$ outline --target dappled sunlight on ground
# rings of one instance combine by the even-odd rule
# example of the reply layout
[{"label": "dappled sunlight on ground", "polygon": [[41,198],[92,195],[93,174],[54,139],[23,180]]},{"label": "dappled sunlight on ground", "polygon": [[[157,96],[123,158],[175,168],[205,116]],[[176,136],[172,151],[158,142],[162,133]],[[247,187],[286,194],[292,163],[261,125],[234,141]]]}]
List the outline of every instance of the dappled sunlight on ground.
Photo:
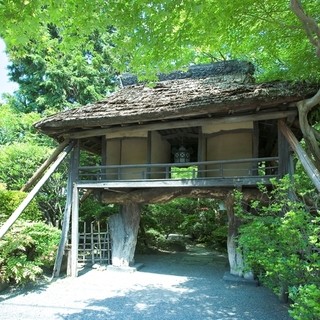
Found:
[{"label": "dappled sunlight on ground", "polygon": [[0,301],[1,319],[33,319],[61,319],[69,320],[104,319],[118,320],[169,319],[181,320],[192,319],[202,319],[238,320],[247,319],[268,320],[289,319],[285,305],[280,304],[276,297],[269,291],[261,287],[233,285],[222,280],[223,273],[227,270],[226,257],[216,252],[209,252],[202,248],[196,248],[184,253],[149,255],[137,256],[137,262],[145,263],[141,271],[131,273],[91,270],[76,278],[59,279],[43,289],[12,295],[8,291],[4,300]]}]

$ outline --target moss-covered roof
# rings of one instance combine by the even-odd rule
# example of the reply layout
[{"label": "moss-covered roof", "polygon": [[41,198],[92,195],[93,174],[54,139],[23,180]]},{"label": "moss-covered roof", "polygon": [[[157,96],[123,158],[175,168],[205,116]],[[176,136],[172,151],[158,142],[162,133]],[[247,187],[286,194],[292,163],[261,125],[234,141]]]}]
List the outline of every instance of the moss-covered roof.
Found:
[{"label": "moss-covered roof", "polygon": [[135,84],[124,87],[101,101],[78,108],[58,113],[40,121],[35,125],[38,130],[58,140],[69,133],[95,129],[135,125],[143,123],[152,123],[185,119],[195,119],[208,117],[217,118],[257,114],[295,109],[295,102],[312,95],[317,91],[317,87],[305,83],[273,82],[257,84],[249,82],[252,78],[252,71],[251,64],[246,64],[247,68],[242,64],[240,73],[221,73],[221,67],[218,74],[202,73],[196,72],[196,76],[189,76],[185,79],[181,79],[181,73],[169,80],[160,81],[153,86],[145,84]]}]

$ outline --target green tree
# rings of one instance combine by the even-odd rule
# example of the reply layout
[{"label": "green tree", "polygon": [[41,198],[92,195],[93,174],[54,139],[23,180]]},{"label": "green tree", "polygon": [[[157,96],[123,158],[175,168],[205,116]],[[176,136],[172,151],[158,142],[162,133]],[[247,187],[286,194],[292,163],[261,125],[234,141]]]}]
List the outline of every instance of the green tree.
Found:
[{"label": "green tree", "polygon": [[[15,92],[14,97],[10,99],[10,103],[18,110],[24,112],[29,112],[34,111],[43,113],[44,111],[49,112],[61,110],[89,103],[103,98],[112,90],[114,85],[110,53],[109,34],[107,31],[101,36],[97,31],[87,39],[92,45],[91,50],[80,50],[67,54],[61,51],[58,45],[55,43],[48,48],[43,49],[39,52],[33,48],[36,46],[30,44],[28,52],[22,57],[17,57],[13,58],[9,67],[9,75],[12,80],[19,84],[19,89]],[[51,45],[49,39],[47,45]]]},{"label": "green tree", "polygon": [[[261,2],[250,0],[237,0],[227,3],[221,0],[151,1],[146,0],[132,1],[128,0],[107,2],[103,0],[31,1],[20,2],[9,0],[0,3],[3,24],[0,28],[0,33],[10,48],[16,47],[21,54],[29,51],[25,44],[34,42],[40,48],[47,48],[49,39],[53,44],[58,43],[61,50],[67,52],[92,47],[92,43],[88,43],[87,38],[96,30],[105,32],[106,28],[113,27],[113,41],[120,59],[121,70],[125,70],[127,62],[132,70],[143,72],[147,69],[156,72],[187,64],[198,59],[226,59],[232,57],[248,59],[258,61],[264,75],[282,75],[287,79],[289,75],[295,79],[299,77],[310,78],[310,74],[318,78],[317,71],[313,69],[318,65],[314,51],[310,45],[302,27],[290,7],[290,0]],[[317,0],[302,1],[310,15],[317,16]],[[48,26],[55,25],[59,32],[59,38],[52,39]],[[293,0],[292,3],[299,4],[299,0]]]},{"label": "green tree", "polygon": [[33,126],[34,123],[40,120],[41,116],[37,113],[33,112],[26,114],[22,112],[18,112],[9,104],[0,105],[0,147],[5,145],[9,145],[15,143],[27,143],[31,142],[35,144],[52,146],[52,140],[42,135],[38,134]]}]

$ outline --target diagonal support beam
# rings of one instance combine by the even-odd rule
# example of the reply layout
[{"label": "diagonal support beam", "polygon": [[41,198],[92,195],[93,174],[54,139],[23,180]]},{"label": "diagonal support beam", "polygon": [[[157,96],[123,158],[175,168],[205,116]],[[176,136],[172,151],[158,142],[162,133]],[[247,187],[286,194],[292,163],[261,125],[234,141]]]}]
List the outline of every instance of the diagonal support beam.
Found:
[{"label": "diagonal support beam", "polygon": [[39,191],[40,189],[53,173],[68,154],[72,149],[73,147],[73,143],[70,143],[59,155],[53,164],[51,165],[43,176],[27,196],[13,213],[9,218],[2,226],[0,229],[0,239],[4,236],[9,229],[19,217],[23,212],[24,210],[33,199]]},{"label": "diagonal support beam", "polygon": [[40,179],[42,175],[47,169],[56,159],[59,155],[69,143],[69,140],[65,140],[60,144],[59,145],[50,156],[38,169],[33,175],[21,189],[20,191],[25,192],[29,189]]}]

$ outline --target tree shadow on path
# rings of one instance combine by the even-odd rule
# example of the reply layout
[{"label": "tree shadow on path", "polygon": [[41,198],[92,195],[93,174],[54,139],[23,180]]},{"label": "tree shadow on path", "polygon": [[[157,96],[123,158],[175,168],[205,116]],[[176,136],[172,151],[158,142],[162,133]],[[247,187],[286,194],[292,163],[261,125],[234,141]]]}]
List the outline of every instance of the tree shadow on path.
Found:
[{"label": "tree shadow on path", "polygon": [[[138,258],[146,265],[142,270],[134,274],[135,279],[133,282],[130,275],[122,275],[116,272],[112,277],[114,281],[119,281],[120,290],[116,285],[106,292],[106,297],[102,299],[87,299],[85,308],[80,312],[69,314],[59,314],[59,319],[71,320],[100,319],[124,319],[128,320],[159,319],[164,320],[168,319],[183,320],[190,319],[249,320],[286,320],[290,319],[285,305],[281,304],[271,292],[265,288],[227,283],[222,280],[222,276],[227,269],[226,262],[226,257],[217,253],[208,253],[200,250],[199,254],[191,251],[184,253],[161,255],[142,256]],[[127,280],[128,285],[124,284]]]}]

